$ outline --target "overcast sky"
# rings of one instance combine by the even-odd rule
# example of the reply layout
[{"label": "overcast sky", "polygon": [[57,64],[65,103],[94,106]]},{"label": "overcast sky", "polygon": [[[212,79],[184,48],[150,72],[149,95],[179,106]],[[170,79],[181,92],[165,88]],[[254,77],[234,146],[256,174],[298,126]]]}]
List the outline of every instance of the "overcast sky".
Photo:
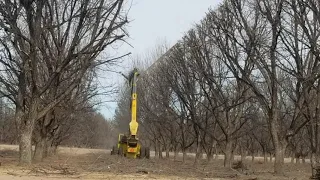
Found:
[{"label": "overcast sky", "polygon": [[[165,40],[171,46],[182,37],[184,33],[190,29],[194,24],[199,22],[203,18],[210,7],[215,8],[223,0],[150,0],[131,0],[129,4],[131,4],[131,8],[128,15],[131,22],[127,29],[129,33],[130,37],[127,41],[134,47],[123,45],[119,48],[117,53],[122,53],[131,52],[133,57],[144,53],[155,46],[159,40]],[[100,111],[105,117],[110,118],[114,115],[114,111],[116,107],[116,103],[105,103],[100,107]],[[118,71],[126,72],[130,62],[125,62],[127,63],[118,68]],[[120,77],[115,74],[112,75],[113,82],[120,82],[121,77]]]}]

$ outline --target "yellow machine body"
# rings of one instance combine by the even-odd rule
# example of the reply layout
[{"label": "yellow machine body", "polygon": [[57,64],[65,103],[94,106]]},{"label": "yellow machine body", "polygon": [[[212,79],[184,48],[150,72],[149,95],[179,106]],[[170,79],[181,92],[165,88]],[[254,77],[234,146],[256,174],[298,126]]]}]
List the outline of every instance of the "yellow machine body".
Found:
[{"label": "yellow machine body", "polygon": [[137,144],[135,147],[133,147],[128,144],[128,140],[125,140],[125,135],[123,134],[119,134],[118,139],[118,150],[123,152],[119,152],[119,156],[120,155],[131,158],[135,158],[140,157],[140,150],[141,146],[139,142]]},{"label": "yellow machine body", "polygon": [[149,148],[148,148],[141,147],[141,145],[137,136],[138,128],[139,125],[137,121],[137,78],[139,74],[136,68],[135,68],[130,75],[130,77],[128,78],[131,85],[131,119],[129,125],[129,135],[121,134],[119,134],[117,148],[113,147],[111,154],[115,154],[117,153],[118,155],[127,157],[132,158],[138,158],[136,157],[143,158],[149,158],[150,156],[150,152]]}]

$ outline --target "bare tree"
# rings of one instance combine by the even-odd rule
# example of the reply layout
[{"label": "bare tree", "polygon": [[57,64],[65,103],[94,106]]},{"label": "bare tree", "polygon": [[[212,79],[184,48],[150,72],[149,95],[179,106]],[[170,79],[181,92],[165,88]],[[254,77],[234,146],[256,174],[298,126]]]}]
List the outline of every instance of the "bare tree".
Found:
[{"label": "bare tree", "polygon": [[301,128],[306,124],[310,135],[312,171],[313,177],[316,173],[315,169],[319,160],[316,154],[319,154],[318,129],[318,124],[320,116],[319,111],[319,107],[320,103],[319,98],[319,78],[318,74],[319,60],[319,48],[317,45],[319,38],[319,2],[315,1],[310,1],[306,2],[298,0],[296,1],[289,1],[285,4],[287,5],[286,18],[290,20],[291,23],[286,23],[284,26],[284,32],[281,38],[282,41],[289,57],[286,62],[289,66],[284,65],[281,67],[297,81],[294,83],[295,91],[291,96],[295,104],[296,110],[294,124],[302,123]]},{"label": "bare tree", "polygon": [[[235,77],[249,86],[260,102],[268,116],[268,122],[270,131],[275,149],[276,158],[275,163],[275,173],[283,173],[283,154],[287,144],[286,139],[282,135],[280,122],[278,116],[278,93],[279,89],[277,79],[278,73],[277,62],[278,58],[277,53],[278,41],[281,30],[280,26],[283,2],[282,0],[271,3],[264,1],[226,1],[222,7],[216,12],[211,13],[210,23],[215,24],[211,29],[211,35],[221,53],[219,56],[226,57],[224,61]],[[253,72],[263,78],[268,89],[268,93],[262,92],[259,84],[254,80]],[[264,29],[268,28],[270,33],[265,33],[260,31],[261,28]],[[251,23],[248,19],[252,19]]]},{"label": "bare tree", "polygon": [[[123,0],[101,1],[81,1],[77,0],[67,1],[13,1],[0,1],[0,17],[2,55],[1,64],[5,67],[6,73],[1,75],[0,81],[7,89],[0,93],[5,96],[15,103],[16,108],[16,112],[15,118],[18,125],[19,135],[19,141],[20,163],[31,163],[32,158],[31,147],[32,132],[36,121],[42,118],[69,94],[79,83],[89,68],[107,63],[115,59],[109,59],[98,61],[97,58],[108,46],[122,39],[126,35],[122,30],[127,21],[125,14],[123,17]],[[58,79],[64,83],[59,84],[65,87],[51,93],[51,89]],[[52,98],[52,101],[44,101]]]},{"label": "bare tree", "polygon": [[[93,108],[94,104],[92,100],[97,94],[96,86],[94,83],[94,77],[91,73],[87,73],[84,77],[81,82],[69,95],[65,97],[63,101],[60,102],[58,106],[49,111],[45,116],[37,121],[35,128],[33,132],[35,141],[35,146],[34,159],[41,160],[47,156],[49,151],[50,145],[52,144],[53,138],[58,131],[59,133],[59,129],[63,124],[63,119],[59,118],[58,114],[63,115],[62,112],[67,113],[66,116],[68,116],[82,110],[84,112],[88,109]],[[69,111],[62,111],[63,108],[67,109]],[[50,102],[54,99],[49,99]],[[57,109],[60,112],[56,112]],[[66,117],[65,120],[69,120]],[[66,126],[69,123],[65,123]],[[69,128],[67,127],[61,127],[64,128]]]},{"label": "bare tree", "polygon": [[129,124],[131,115],[130,114],[130,88],[126,87],[128,86],[123,85],[122,87],[121,85],[121,90],[118,92],[120,92],[118,96],[117,107],[115,111],[114,120],[116,126],[119,131],[123,132],[123,133],[128,131],[129,129]]},{"label": "bare tree", "polygon": [[142,76],[139,85],[138,91],[140,95],[140,111],[139,116],[141,119],[142,127],[146,133],[152,134],[150,139],[153,143],[158,154],[161,159],[162,155],[162,151],[165,150],[166,152],[166,157],[169,157],[169,152],[172,146],[177,151],[178,138],[177,133],[177,126],[176,122],[178,118],[176,112],[172,109],[171,104],[171,93],[172,91],[166,79],[167,77],[161,70],[162,64],[158,62],[157,66],[153,66],[149,68],[142,72]]},{"label": "bare tree", "polygon": [[16,137],[17,135],[16,126],[14,120],[14,112],[8,102],[8,101],[5,100],[5,98],[0,98],[0,142],[3,143],[8,144],[12,144],[16,143],[17,139]]}]

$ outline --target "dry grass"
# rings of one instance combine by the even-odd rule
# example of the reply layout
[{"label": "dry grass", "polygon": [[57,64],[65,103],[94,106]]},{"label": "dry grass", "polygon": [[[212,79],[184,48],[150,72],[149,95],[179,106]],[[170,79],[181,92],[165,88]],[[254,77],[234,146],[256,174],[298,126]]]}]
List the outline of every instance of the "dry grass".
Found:
[{"label": "dry grass", "polygon": [[271,179],[276,180],[288,179],[297,180],[308,179],[310,175],[310,171],[309,164],[285,164],[286,175],[282,176],[274,176],[272,173],[272,163],[263,163],[259,161],[252,162],[250,161],[245,161],[241,168],[237,168],[233,170],[223,168],[223,162],[220,158],[209,163],[204,160],[200,161],[198,165],[194,165],[192,157],[189,157],[185,163],[178,161],[174,161],[171,159],[128,159],[115,156],[111,156],[109,150],[86,149],[72,148],[60,148],[58,155],[50,157],[41,162],[34,163],[33,165],[26,167],[17,166],[17,161],[18,155],[16,147],[12,146],[0,146],[0,179],[36,180],[45,179],[67,179],[65,180],[78,179],[241,179],[245,180],[254,179],[264,180]]}]

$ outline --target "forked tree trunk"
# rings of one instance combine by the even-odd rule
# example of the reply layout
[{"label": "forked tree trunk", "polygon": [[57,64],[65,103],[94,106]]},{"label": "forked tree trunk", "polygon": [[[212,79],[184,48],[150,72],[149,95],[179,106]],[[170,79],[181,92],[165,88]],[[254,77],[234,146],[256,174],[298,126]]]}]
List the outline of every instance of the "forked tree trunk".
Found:
[{"label": "forked tree trunk", "polygon": [[[52,109],[40,120],[42,120],[40,124],[41,124],[40,129],[39,135],[40,139],[38,143],[37,142],[36,147],[34,155],[34,159],[37,160],[41,160],[41,161],[48,156],[48,149],[51,145],[53,138],[52,136],[51,139],[48,135],[49,129],[52,124],[54,120],[54,110]],[[56,130],[56,134],[58,131],[59,130]]]},{"label": "forked tree trunk", "polygon": [[33,133],[34,125],[37,115],[37,111],[38,103],[37,99],[32,99],[28,116],[22,117],[21,111],[18,108],[18,116],[16,116],[17,123],[18,122],[20,122],[19,133],[19,154],[20,164],[31,164],[32,162],[32,137]]}]

